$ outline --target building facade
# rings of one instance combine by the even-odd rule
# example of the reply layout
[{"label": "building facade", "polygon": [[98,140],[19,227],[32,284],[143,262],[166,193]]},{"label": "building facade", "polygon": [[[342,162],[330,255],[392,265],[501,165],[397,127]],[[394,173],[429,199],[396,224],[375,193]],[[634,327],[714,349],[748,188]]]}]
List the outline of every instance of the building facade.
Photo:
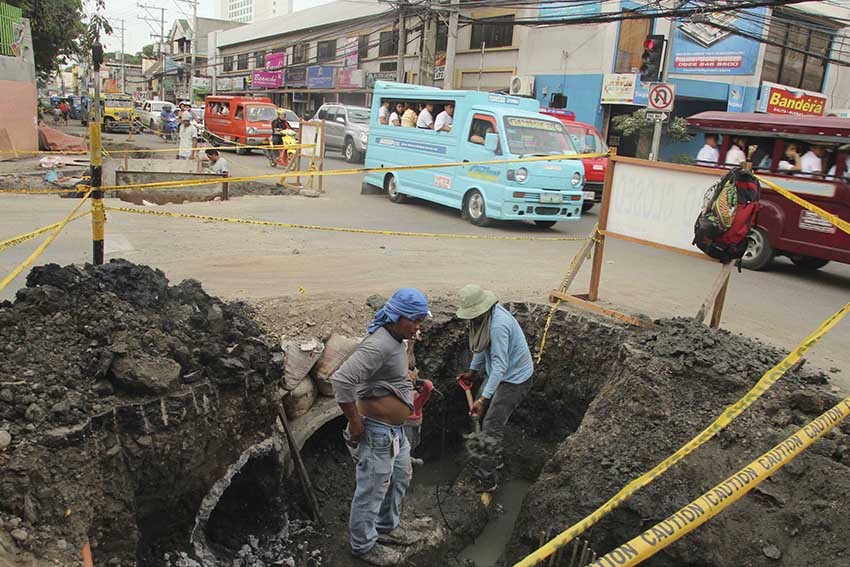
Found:
[{"label": "building facade", "polygon": [[[850,9],[823,2],[806,2],[772,9],[761,7],[683,19],[625,19],[618,17],[623,11],[657,10],[657,2],[618,1],[546,4],[524,9],[486,7],[462,10],[450,80],[453,88],[514,92],[538,99],[544,107],[565,103],[578,120],[593,124],[628,155],[635,150],[608,128],[613,118],[647,106],[648,85],[640,83],[639,72],[644,42],[648,35],[664,36],[667,79],[677,89],[673,116],[688,116],[707,109],[739,112],[778,111],[768,103],[771,96],[784,100],[803,97],[821,100],[821,113],[846,112],[850,105],[850,71],[838,62],[850,60],[846,19],[850,19]],[[390,5],[357,1],[340,1],[219,33],[210,49],[215,52],[215,87],[218,92],[264,94],[302,114],[311,114],[322,102],[370,103],[370,85],[377,79],[395,80],[398,75],[399,15]],[[448,43],[447,11],[432,4],[435,12],[409,10],[405,20],[406,38],[401,77],[408,82],[444,86]],[[663,144],[662,159],[693,150],[690,146]],[[594,21],[608,16],[612,22]],[[688,1],[683,8],[699,5]]]},{"label": "building facade", "polygon": [[292,0],[221,0],[219,6],[219,17],[224,20],[242,23],[250,23],[264,21],[270,18],[287,14],[293,12]]}]

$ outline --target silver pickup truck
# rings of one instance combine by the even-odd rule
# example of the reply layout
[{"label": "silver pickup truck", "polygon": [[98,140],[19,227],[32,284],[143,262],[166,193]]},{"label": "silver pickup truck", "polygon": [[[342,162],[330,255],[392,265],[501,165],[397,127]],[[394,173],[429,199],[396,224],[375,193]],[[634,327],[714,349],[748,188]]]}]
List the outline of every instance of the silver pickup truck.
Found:
[{"label": "silver pickup truck", "polygon": [[320,107],[313,121],[323,120],[325,124],[324,134],[326,147],[340,149],[348,162],[362,162],[367,148],[369,125],[371,109],[364,107],[334,104],[325,104]]}]

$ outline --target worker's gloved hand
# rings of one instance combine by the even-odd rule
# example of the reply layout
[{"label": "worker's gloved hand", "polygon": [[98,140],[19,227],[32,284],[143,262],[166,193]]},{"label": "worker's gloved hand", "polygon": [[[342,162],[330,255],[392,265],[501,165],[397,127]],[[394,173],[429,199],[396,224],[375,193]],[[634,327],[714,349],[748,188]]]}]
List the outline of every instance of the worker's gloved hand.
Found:
[{"label": "worker's gloved hand", "polygon": [[474,417],[480,417],[483,415],[485,408],[485,402],[482,397],[474,402],[470,412],[470,415]]}]

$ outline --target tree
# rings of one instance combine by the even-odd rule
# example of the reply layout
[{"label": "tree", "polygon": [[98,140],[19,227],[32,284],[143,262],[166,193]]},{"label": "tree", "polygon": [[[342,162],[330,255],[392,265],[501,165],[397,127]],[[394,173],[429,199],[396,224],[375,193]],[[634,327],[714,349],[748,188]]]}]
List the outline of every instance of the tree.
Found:
[{"label": "tree", "polygon": [[[141,64],[141,57],[139,54],[133,55],[129,53],[124,53],[124,62],[127,64],[131,64],[136,65]],[[106,52],[104,55],[104,61],[117,62],[121,62],[121,52],[115,51],[113,52]]]},{"label": "tree", "polygon": [[[647,158],[649,154],[652,133],[654,128],[654,123],[646,119],[646,109],[641,109],[631,114],[615,116],[612,120],[613,129],[628,137],[636,137],[638,140],[637,157]],[[688,132],[686,119],[679,117],[675,117],[663,125],[662,134],[676,142],[688,142],[693,136]]]},{"label": "tree", "polygon": [[78,52],[77,40],[86,32],[86,25],[82,22],[83,18],[82,0],[6,0],[11,4],[22,8],[23,16],[29,19],[30,23],[34,48],[35,66],[40,78],[47,79],[57,69],[57,65],[64,64],[67,57],[74,55]]},{"label": "tree", "polygon": [[156,44],[149,44],[142,47],[142,51],[136,54],[145,58],[150,59],[157,59],[158,55],[156,51]]}]

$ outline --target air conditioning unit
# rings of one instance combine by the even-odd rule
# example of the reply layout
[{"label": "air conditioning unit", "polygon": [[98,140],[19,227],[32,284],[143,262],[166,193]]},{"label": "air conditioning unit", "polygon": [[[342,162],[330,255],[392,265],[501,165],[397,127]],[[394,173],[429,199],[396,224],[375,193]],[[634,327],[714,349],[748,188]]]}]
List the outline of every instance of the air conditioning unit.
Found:
[{"label": "air conditioning unit", "polygon": [[534,92],[534,76],[512,76],[510,84],[510,94],[520,96],[533,96]]}]

